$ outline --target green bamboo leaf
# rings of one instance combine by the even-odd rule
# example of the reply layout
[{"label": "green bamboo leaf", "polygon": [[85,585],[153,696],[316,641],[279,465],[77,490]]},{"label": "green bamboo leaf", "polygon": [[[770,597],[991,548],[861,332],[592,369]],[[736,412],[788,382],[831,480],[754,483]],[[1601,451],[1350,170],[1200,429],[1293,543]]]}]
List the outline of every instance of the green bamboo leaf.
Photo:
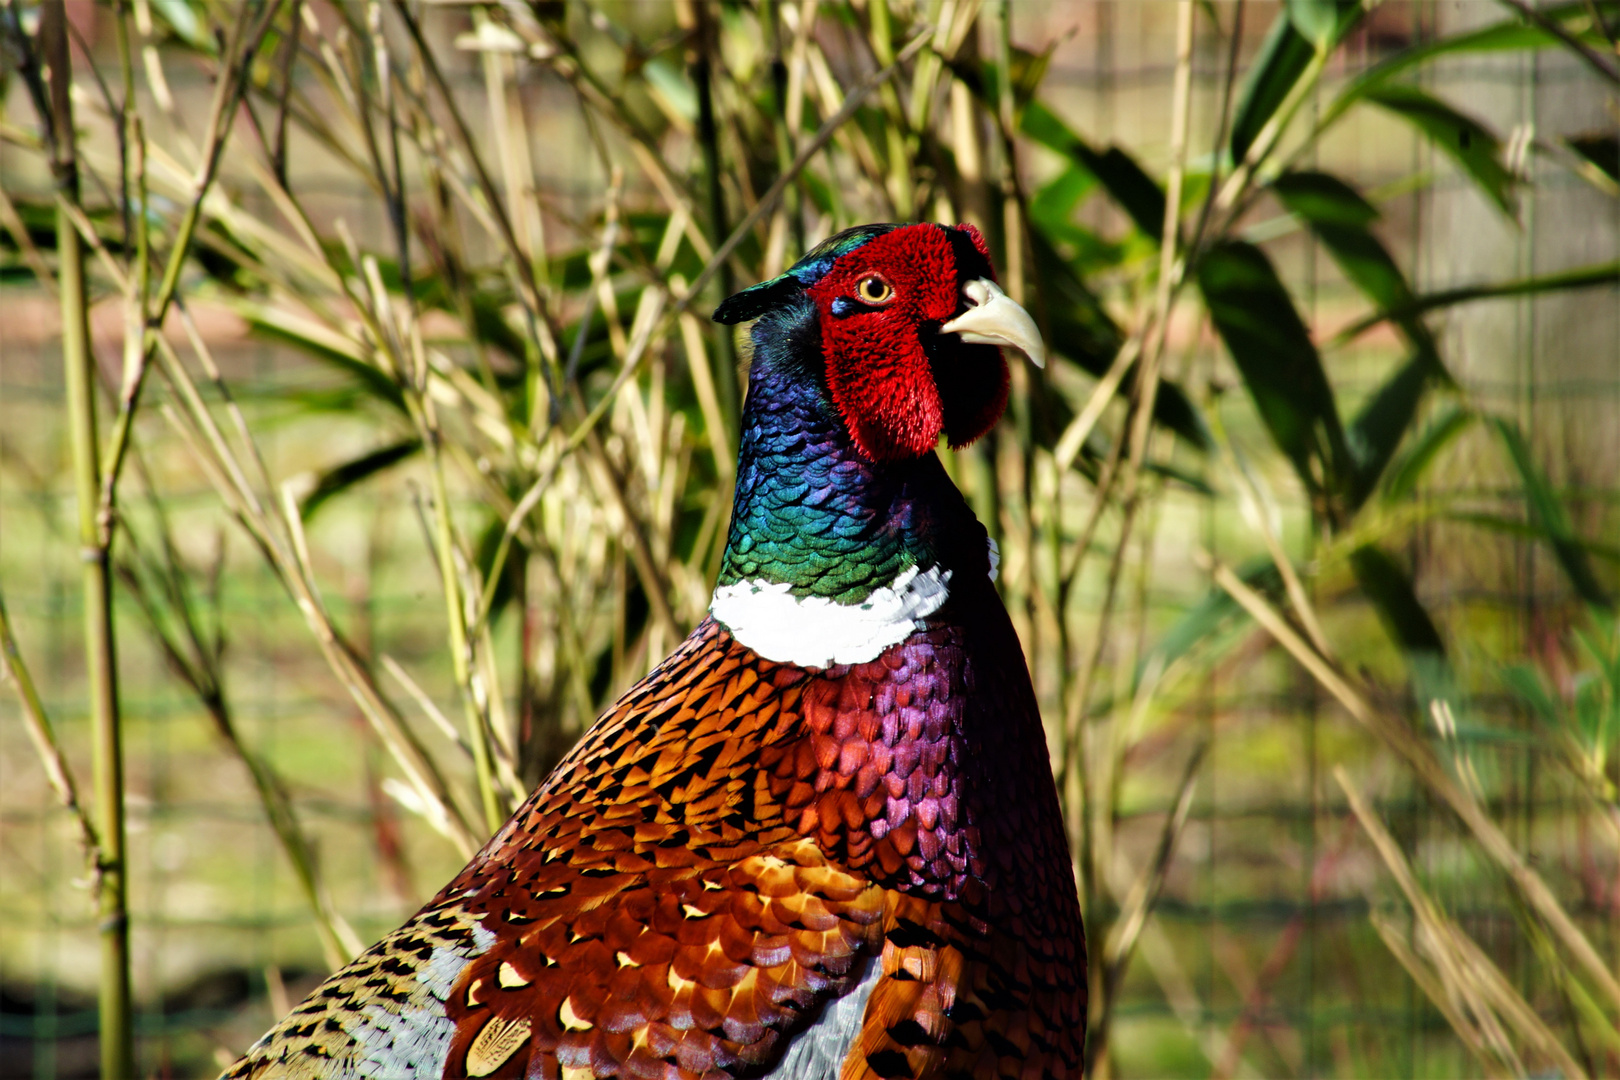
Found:
[{"label": "green bamboo leaf", "polygon": [[1098,298],[1071,264],[1056,249],[1039,226],[1032,227],[1031,255],[1041,305],[1047,318],[1050,343],[1055,350],[1073,360],[1086,370],[1098,375],[1106,371],[1124,340],[1124,335]]},{"label": "green bamboo leaf", "polygon": [[[526,549],[520,540],[513,539],[498,578],[492,583],[493,593],[487,601],[489,623],[494,624],[516,596],[522,567],[527,557]],[[505,531],[505,522],[497,516],[492,517],[480,534],[477,544],[476,561],[482,580],[488,583]]]},{"label": "green bamboo leaf", "polygon": [[1103,151],[1096,150],[1039,101],[1031,101],[1020,116],[1019,131],[1035,141],[1064,156],[1102,185],[1109,195],[1126,213],[1138,229],[1156,243],[1161,239],[1166,200],[1163,191],[1130,155],[1116,146]]},{"label": "green bamboo leaf", "polygon": [[1568,137],[1564,140],[1569,147],[1586,160],[1590,162],[1611,179],[1620,180],[1620,138],[1611,132],[1593,132]]},{"label": "green bamboo leaf", "polygon": [[662,98],[672,110],[690,123],[695,123],[698,115],[697,91],[687,77],[675,68],[667,59],[656,57],[646,61],[641,70],[651,91]]},{"label": "green bamboo leaf", "polygon": [[1417,87],[1404,84],[1380,85],[1367,91],[1365,98],[1413,124],[1454,160],[1496,206],[1510,218],[1515,213],[1514,188],[1516,180],[1502,160],[1500,139],[1485,125]]},{"label": "green bamboo leaf", "polygon": [[291,345],[346,376],[372,400],[386,405],[402,414],[406,411],[401,390],[391,377],[358,357],[358,350],[348,340],[316,323],[293,319],[275,308],[249,301],[227,302],[247,322],[255,334]]},{"label": "green bamboo leaf", "polygon": [[1350,554],[1351,568],[1362,593],[1373,606],[1386,630],[1405,658],[1416,698],[1425,705],[1435,699],[1448,700],[1455,697],[1455,682],[1442,637],[1429,614],[1417,596],[1411,578],[1396,561],[1376,545],[1369,544],[1358,548]]},{"label": "green bamboo leaf", "polygon": [[[1409,69],[1443,56],[1483,54],[1564,46],[1556,36],[1537,26],[1529,25],[1518,19],[1510,19],[1460,34],[1444,37],[1399,51],[1372,66],[1349,81],[1325,110],[1319,126],[1329,125],[1370,91]],[[1537,8],[1540,15],[1563,22],[1588,16],[1591,10],[1587,0],[1574,0],[1568,3]],[[1590,45],[1607,47],[1607,43],[1595,30],[1585,29],[1575,35]]]},{"label": "green bamboo leaf", "polygon": [[1424,654],[1443,659],[1446,653],[1445,645],[1435,624],[1417,597],[1411,579],[1393,558],[1376,545],[1368,544],[1356,549],[1350,556],[1352,570],[1363,593],[1374,606],[1393,639],[1407,654]]},{"label": "green bamboo leaf", "polygon": [[1313,231],[1348,278],[1381,309],[1394,310],[1410,303],[1413,296],[1405,278],[1382,243],[1368,229],[1379,216],[1378,211],[1346,183],[1328,174],[1313,172],[1291,172],[1278,177],[1271,187],[1281,203]]},{"label": "green bamboo leaf", "polygon": [[1335,334],[1329,345],[1336,346],[1346,343],[1387,319],[1399,322],[1430,311],[1471,301],[1532,295],[1549,292],[1620,284],[1620,260],[1548,274],[1496,283],[1468,286],[1419,295],[1409,303],[1359,320]]},{"label": "green bamboo leaf", "polygon": [[194,48],[211,55],[217,54],[217,47],[205,31],[198,15],[197,6],[184,0],[150,0],[151,11],[159,16],[181,40]]},{"label": "green bamboo leaf", "polygon": [[[1348,279],[1382,311],[1403,311],[1411,307],[1415,297],[1405,277],[1384,245],[1369,229],[1379,212],[1346,183],[1328,174],[1313,172],[1293,172],[1279,177],[1271,187],[1286,208],[1308,225]],[[1411,314],[1396,318],[1412,347],[1423,357],[1434,358],[1430,373],[1445,379],[1433,337],[1419,315]]]},{"label": "green bamboo leaf", "polygon": [[[1038,91],[1049,69],[1052,56],[1061,39],[1054,38],[1041,52],[1035,53],[1015,45],[1011,47],[1009,57],[1009,74],[1013,93],[1015,114],[1029,105]],[[983,70],[985,84],[993,98],[999,91],[998,80],[992,76],[994,65],[987,61]],[[992,104],[999,106],[999,102],[993,99]]]},{"label": "green bamboo leaf", "polygon": [[[1034,98],[1049,69],[1051,58],[1061,40],[1055,38],[1039,54],[1014,45],[1009,50],[1008,78],[1013,94],[1013,111],[1016,123],[1021,123],[1023,110],[1035,103]],[[996,63],[987,59],[976,64],[955,58],[947,63],[951,71],[992,113],[999,113],[1000,103],[1001,75]],[[1054,117],[1041,105],[1044,116],[1037,119],[1037,125],[1048,124]]]},{"label": "green bamboo leaf", "polygon": [[1041,145],[1062,155],[1068,156],[1069,145],[1079,137],[1040,100],[1032,100],[1019,118],[1019,132]]},{"label": "green bamboo leaf", "polygon": [[[1413,294],[1403,274],[1381,241],[1365,227],[1313,222],[1312,230],[1349,281],[1371,300],[1380,310],[1402,311],[1411,305]],[[1406,315],[1397,320],[1414,344],[1431,340],[1428,331],[1416,316]]]},{"label": "green bamboo leaf", "polygon": [[1529,707],[1531,714],[1553,731],[1559,733],[1563,732],[1562,709],[1547,689],[1539,672],[1527,665],[1511,665],[1502,669],[1500,675],[1504,684]]},{"label": "green bamboo leaf", "polygon": [[1413,439],[1401,459],[1387,470],[1383,496],[1386,502],[1397,503],[1409,498],[1424,474],[1442,451],[1476,420],[1476,414],[1465,408],[1453,406],[1433,421]]},{"label": "green bamboo leaf", "polygon": [[1198,267],[1198,282],[1215,327],[1229,350],[1275,442],[1293,464],[1307,491],[1318,497],[1336,493],[1353,473],[1347,443],[1332,391],[1315,345],[1269,260],[1257,247],[1241,241],[1226,241],[1210,249]]},{"label": "green bamboo leaf", "polygon": [[[1109,370],[1125,337],[1070,262],[1059,253],[1039,227],[1031,227],[1031,253],[1051,348],[1099,379]],[[1214,445],[1211,434],[1197,407],[1175,381],[1162,381],[1154,408],[1155,422],[1169,429],[1195,448],[1205,452]],[[1128,394],[1134,381],[1134,368],[1120,381],[1120,394]]]},{"label": "green bamboo leaf", "polygon": [[1288,12],[1278,14],[1245,81],[1236,106],[1229,143],[1232,161],[1241,162],[1261,131],[1287,97],[1290,91],[1309,65],[1316,51],[1311,42],[1297,30]]},{"label": "green bamboo leaf", "polygon": [[1288,210],[1309,225],[1330,224],[1366,229],[1381,217],[1379,210],[1345,182],[1330,174],[1312,171],[1290,171],[1278,176],[1270,187]]},{"label": "green bamboo leaf", "polygon": [[1578,595],[1589,604],[1607,611],[1613,607],[1613,602],[1592,571],[1585,548],[1575,533],[1565,508],[1535,462],[1528,445],[1517,425],[1504,417],[1487,417],[1487,423],[1497,434],[1509,458],[1519,475],[1532,521],[1550,546]]},{"label": "green bamboo leaf", "polygon": [[[1544,533],[1539,524],[1494,514],[1471,511],[1449,511],[1441,515],[1443,519],[1484,529],[1488,531],[1534,540],[1544,539]],[[1571,542],[1587,554],[1620,567],[1620,546],[1603,543],[1581,537],[1574,537]]]},{"label": "green bamboo leaf", "polygon": [[1074,227],[1071,220],[1074,210],[1097,185],[1097,180],[1090,171],[1071,164],[1050,181],[1038,189],[1029,201],[1029,219],[1050,236],[1061,236]]},{"label": "green bamboo leaf", "polygon": [[1360,14],[1361,5],[1359,0],[1286,0],[1286,12],[1295,30],[1318,49],[1331,48]]},{"label": "green bamboo leaf", "polygon": [[[1180,617],[1154,644],[1139,662],[1135,674],[1135,682],[1139,682],[1150,665],[1165,670],[1212,638],[1234,618],[1247,619],[1246,613],[1225,590],[1216,588]],[[1282,576],[1276,565],[1267,557],[1248,563],[1237,574],[1246,585],[1268,596],[1277,597],[1283,593]]]},{"label": "green bamboo leaf", "polygon": [[1432,382],[1447,378],[1437,355],[1430,348],[1421,350],[1403,363],[1369,399],[1349,425],[1347,439],[1354,464],[1354,472],[1347,497],[1347,507],[1352,511],[1359,509],[1374,489],[1416,415],[1423,396]]},{"label": "green bamboo leaf", "polygon": [[1100,153],[1077,137],[1070,147],[1070,156],[1095,176],[1114,201],[1124,210],[1138,230],[1156,243],[1162,238],[1166,200],[1162,190],[1131,156],[1117,146],[1112,146]]},{"label": "green bamboo leaf", "polygon": [[307,523],[319,509],[334,497],[395,465],[416,453],[421,447],[420,441],[413,437],[390,444],[320,473],[314,487],[300,502],[300,515]]}]

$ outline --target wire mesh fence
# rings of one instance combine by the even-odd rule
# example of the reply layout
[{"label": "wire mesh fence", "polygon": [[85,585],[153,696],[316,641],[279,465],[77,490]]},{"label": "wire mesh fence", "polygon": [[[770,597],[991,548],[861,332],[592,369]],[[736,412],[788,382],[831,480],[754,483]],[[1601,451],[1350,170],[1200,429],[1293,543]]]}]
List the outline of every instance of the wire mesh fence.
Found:
[{"label": "wire mesh fence", "polygon": [[[1566,548],[1580,551],[1597,594],[1613,583],[1620,506],[1620,170],[1612,87],[1567,48],[1502,45],[1437,51],[1402,77],[1478,122],[1505,177],[1500,205],[1479,171],[1393,108],[1355,110],[1316,138],[1283,135],[1294,169],[1345,176],[1375,206],[1456,389],[1425,399],[1374,508],[1327,526],[1308,481],[1276,449],[1230,337],[1192,304],[1164,318],[1164,374],[1215,432],[1202,448],[1160,423],[1144,459],[1158,470],[1133,529],[1106,491],[1095,533],[1082,524],[1134,415],[1122,399],[1060,469],[1053,462],[1102,371],[1057,363],[1045,383],[1017,382],[1010,416],[993,438],[947,457],[948,467],[1000,542],[1002,585],[1029,656],[1057,769],[1079,742],[1070,809],[1092,947],[1097,1076],[1453,1076],[1620,1068],[1615,1005],[1464,818],[1270,633],[1244,615],[1218,580],[1266,555],[1273,537],[1304,583],[1333,648],[1324,650],[1482,806],[1612,969],[1620,848],[1613,842],[1614,624],[1571,582]],[[1005,204],[995,101],[970,81],[980,62],[993,74],[998,17],[1022,57],[1046,56],[1037,97],[1093,154],[1077,168],[1046,139],[1011,140],[1023,211],[1083,267],[1100,304],[1131,329],[1151,310],[1158,238],[1142,227],[1103,153],[1112,146],[1164,177],[1176,162],[1171,140],[1178,5],[1166,2],[287,5],[220,169],[231,209],[205,238],[181,285],[189,325],[168,335],[218,367],[204,410],[236,404],[265,469],[302,507],[301,557],[325,611],[457,793],[484,783],[461,714],[469,680],[447,651],[441,497],[463,539],[463,575],[489,566],[502,526],[526,488],[502,476],[499,506],[476,480],[505,468],[480,393],[522,398],[524,345],[472,343],[465,326],[491,318],[523,334],[520,285],[500,284],[488,313],[444,304],[421,318],[421,339],[468,375],[439,396],[464,448],[446,497],[436,491],[408,425],[372,389],[308,291],[280,327],[229,279],[294,228],[264,177],[284,144],[286,189],[357,282],[365,254],[392,251],[389,199],[299,108],[364,95],[367,25],[403,56],[397,11],[415,12],[470,129],[473,152],[423,148],[445,132],[411,132],[407,156],[433,178],[404,200],[412,214],[464,224],[494,213],[457,187],[471,160],[516,170],[488,182],[509,200],[562,314],[561,365],[603,402],[607,467],[639,509],[603,496],[598,473],[556,465],[540,439],[525,477],[554,463],[512,569],[485,580],[491,611],[481,652],[494,679],[484,723],[511,745],[514,780],[531,785],[594,715],[658,661],[707,605],[707,552],[724,539],[728,339],[693,320],[654,348],[621,398],[646,295],[627,283],[653,263],[679,290],[727,234],[707,207],[694,35],[718,34],[721,207],[734,225],[766,190],[776,154],[738,119],[751,88],[803,95],[784,157],[892,57],[864,45],[878,17],[924,29],[941,55],[934,95],[873,109],[749,234],[746,265],[726,268],[739,288],[839,227],[908,207],[915,218],[974,219],[993,231]],[[137,1068],[142,1075],[202,1076],[226,1064],[331,968],[332,940],[374,941],[436,890],[466,859],[223,497],[181,385],[153,380],[131,443],[114,601],[126,763]],[[23,655],[72,766],[89,776],[78,536],[57,298],[33,274],[24,245],[8,230],[0,264],[0,588]],[[0,693],[0,1078],[97,1076],[98,920],[74,819],[57,802],[15,700]],[[1231,235],[1265,247],[1314,338],[1346,419],[1377,399],[1410,352],[1400,313],[1364,325],[1368,295],[1278,196],[1256,199]],[[1221,155],[1234,101],[1269,58],[1284,4],[1200,4],[1189,61],[1186,224],[1233,170]],[[136,90],[153,144],[194,151],[216,87],[203,44],[237,4],[134,5]],[[1307,127],[1391,59],[1507,24],[1535,28],[1513,5],[1397,1],[1372,6],[1334,49],[1300,111]],[[88,203],[115,208],[116,110],[96,111],[91,65],[117,72],[119,10],[91,3],[65,5],[74,33]],[[19,75],[1,83],[0,188],[30,215],[53,201],[40,127]],[[1348,569],[1348,551],[1381,544],[1444,639],[1445,692],[1435,692],[1393,607]],[[231,738],[281,776],[318,868],[335,938],[324,938],[264,801]],[[1532,1019],[1516,1027],[1448,982],[1446,959],[1469,953],[1433,943],[1456,927],[1497,969]],[[432,252],[426,228],[406,249],[419,276],[450,269],[493,281],[504,253],[496,229],[469,227]],[[123,327],[117,289],[102,282],[90,332],[107,384],[118,388]],[[192,642],[222,676],[213,708],[177,673],[164,641]],[[1596,49],[1615,20],[1611,4],[1537,7]],[[940,136],[886,145],[885,110],[931,100]],[[331,321],[358,325],[365,302],[410,272],[373,260]],[[276,56],[292,55],[293,134],[275,134]],[[623,129],[580,70],[635,89]],[[627,523],[644,528],[666,592],[647,589]],[[526,37],[531,21],[573,49],[571,69]],[[1401,886],[1378,822],[1415,872],[1419,895]],[[1030,294],[1058,288],[1031,253]],[[40,14],[13,3],[2,8],[26,34]],[[154,188],[153,212],[171,218],[182,203]],[[1511,452],[1522,445],[1540,481],[1533,489]],[[1358,820],[1344,784],[1377,807]],[[394,93],[432,96],[402,74]]]}]

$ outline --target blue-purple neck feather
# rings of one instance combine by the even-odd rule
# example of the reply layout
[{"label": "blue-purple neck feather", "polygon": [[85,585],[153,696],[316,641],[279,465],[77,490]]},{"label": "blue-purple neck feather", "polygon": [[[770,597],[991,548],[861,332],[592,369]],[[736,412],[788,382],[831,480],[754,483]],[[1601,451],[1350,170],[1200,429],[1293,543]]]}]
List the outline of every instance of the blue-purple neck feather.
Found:
[{"label": "blue-purple neck feather", "polygon": [[827,393],[816,307],[808,297],[798,296],[764,313],[751,328],[754,350],[744,411],[734,508],[719,579],[721,585],[756,579],[789,584],[794,595],[824,597],[843,603],[858,603],[911,566],[944,568],[956,573],[988,573],[986,533],[948,477],[934,452],[910,462],[878,464],[867,461],[855,448]]}]

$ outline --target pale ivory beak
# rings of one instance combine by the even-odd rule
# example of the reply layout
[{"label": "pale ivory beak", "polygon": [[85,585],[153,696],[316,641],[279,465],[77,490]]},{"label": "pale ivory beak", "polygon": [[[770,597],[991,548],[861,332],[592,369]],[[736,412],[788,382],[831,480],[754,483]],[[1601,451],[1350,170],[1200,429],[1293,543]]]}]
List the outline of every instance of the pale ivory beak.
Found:
[{"label": "pale ivory beak", "polygon": [[962,288],[962,294],[970,306],[963,314],[941,325],[941,332],[959,334],[964,342],[1005,347],[1019,351],[1037,367],[1045,368],[1046,350],[1035,322],[1026,310],[1007,296],[995,283],[986,277],[967,282]]}]

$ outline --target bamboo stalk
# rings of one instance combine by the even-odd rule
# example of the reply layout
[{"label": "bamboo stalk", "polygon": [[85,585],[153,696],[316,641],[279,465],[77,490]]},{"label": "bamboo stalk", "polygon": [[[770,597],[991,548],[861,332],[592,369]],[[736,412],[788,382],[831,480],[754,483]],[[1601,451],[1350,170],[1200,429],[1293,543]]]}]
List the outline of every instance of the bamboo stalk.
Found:
[{"label": "bamboo stalk", "polygon": [[[692,6],[695,22],[696,47],[690,65],[690,73],[698,94],[698,139],[702,157],[710,228],[716,239],[728,233],[718,129],[715,118],[713,83],[717,28],[709,0],[698,0]],[[715,324],[712,331],[715,359],[714,380],[722,416],[729,434],[736,435],[740,408],[740,398],[731,327]],[[721,262],[717,274],[720,298],[724,298],[734,292],[734,277],[729,262]],[[808,10],[812,19],[815,0],[805,0]]]},{"label": "bamboo stalk", "polygon": [[[1178,0],[1175,74],[1172,94],[1171,163],[1160,246],[1159,274],[1152,322],[1144,333],[1143,360],[1138,370],[1128,427],[1129,451],[1123,472],[1122,519],[1110,569],[1097,634],[1074,692],[1074,703],[1066,719],[1066,750],[1073,765],[1067,778],[1070,785],[1087,781],[1080,751],[1085,707],[1093,678],[1107,640],[1107,632],[1130,535],[1142,499],[1141,476],[1151,430],[1173,303],[1186,263],[1178,257],[1180,196],[1185,168],[1190,107],[1194,8],[1191,0]],[[1110,996],[1104,967],[1093,975],[1094,982],[1103,979],[1101,999],[1093,1008],[1094,1031],[1086,1049],[1088,1067],[1105,1061],[1106,1033],[1100,1026],[1107,1017],[1102,1011]],[[1100,874],[1095,843],[1084,844],[1086,881],[1093,898]],[[1088,831],[1095,827],[1096,805],[1079,827]]]},{"label": "bamboo stalk", "polygon": [[72,71],[64,0],[49,0],[41,11],[41,47],[49,66],[54,150],[53,170],[59,197],[57,216],[59,298],[62,323],[62,351],[71,439],[81,565],[86,673],[93,738],[93,785],[100,859],[96,894],[101,952],[99,1019],[101,1072],[104,1077],[134,1076],[122,739],[107,537],[97,516],[101,486],[94,393],[96,376],[88,326],[88,296],[83,245],[66,205],[78,205],[80,188],[71,92]]}]

